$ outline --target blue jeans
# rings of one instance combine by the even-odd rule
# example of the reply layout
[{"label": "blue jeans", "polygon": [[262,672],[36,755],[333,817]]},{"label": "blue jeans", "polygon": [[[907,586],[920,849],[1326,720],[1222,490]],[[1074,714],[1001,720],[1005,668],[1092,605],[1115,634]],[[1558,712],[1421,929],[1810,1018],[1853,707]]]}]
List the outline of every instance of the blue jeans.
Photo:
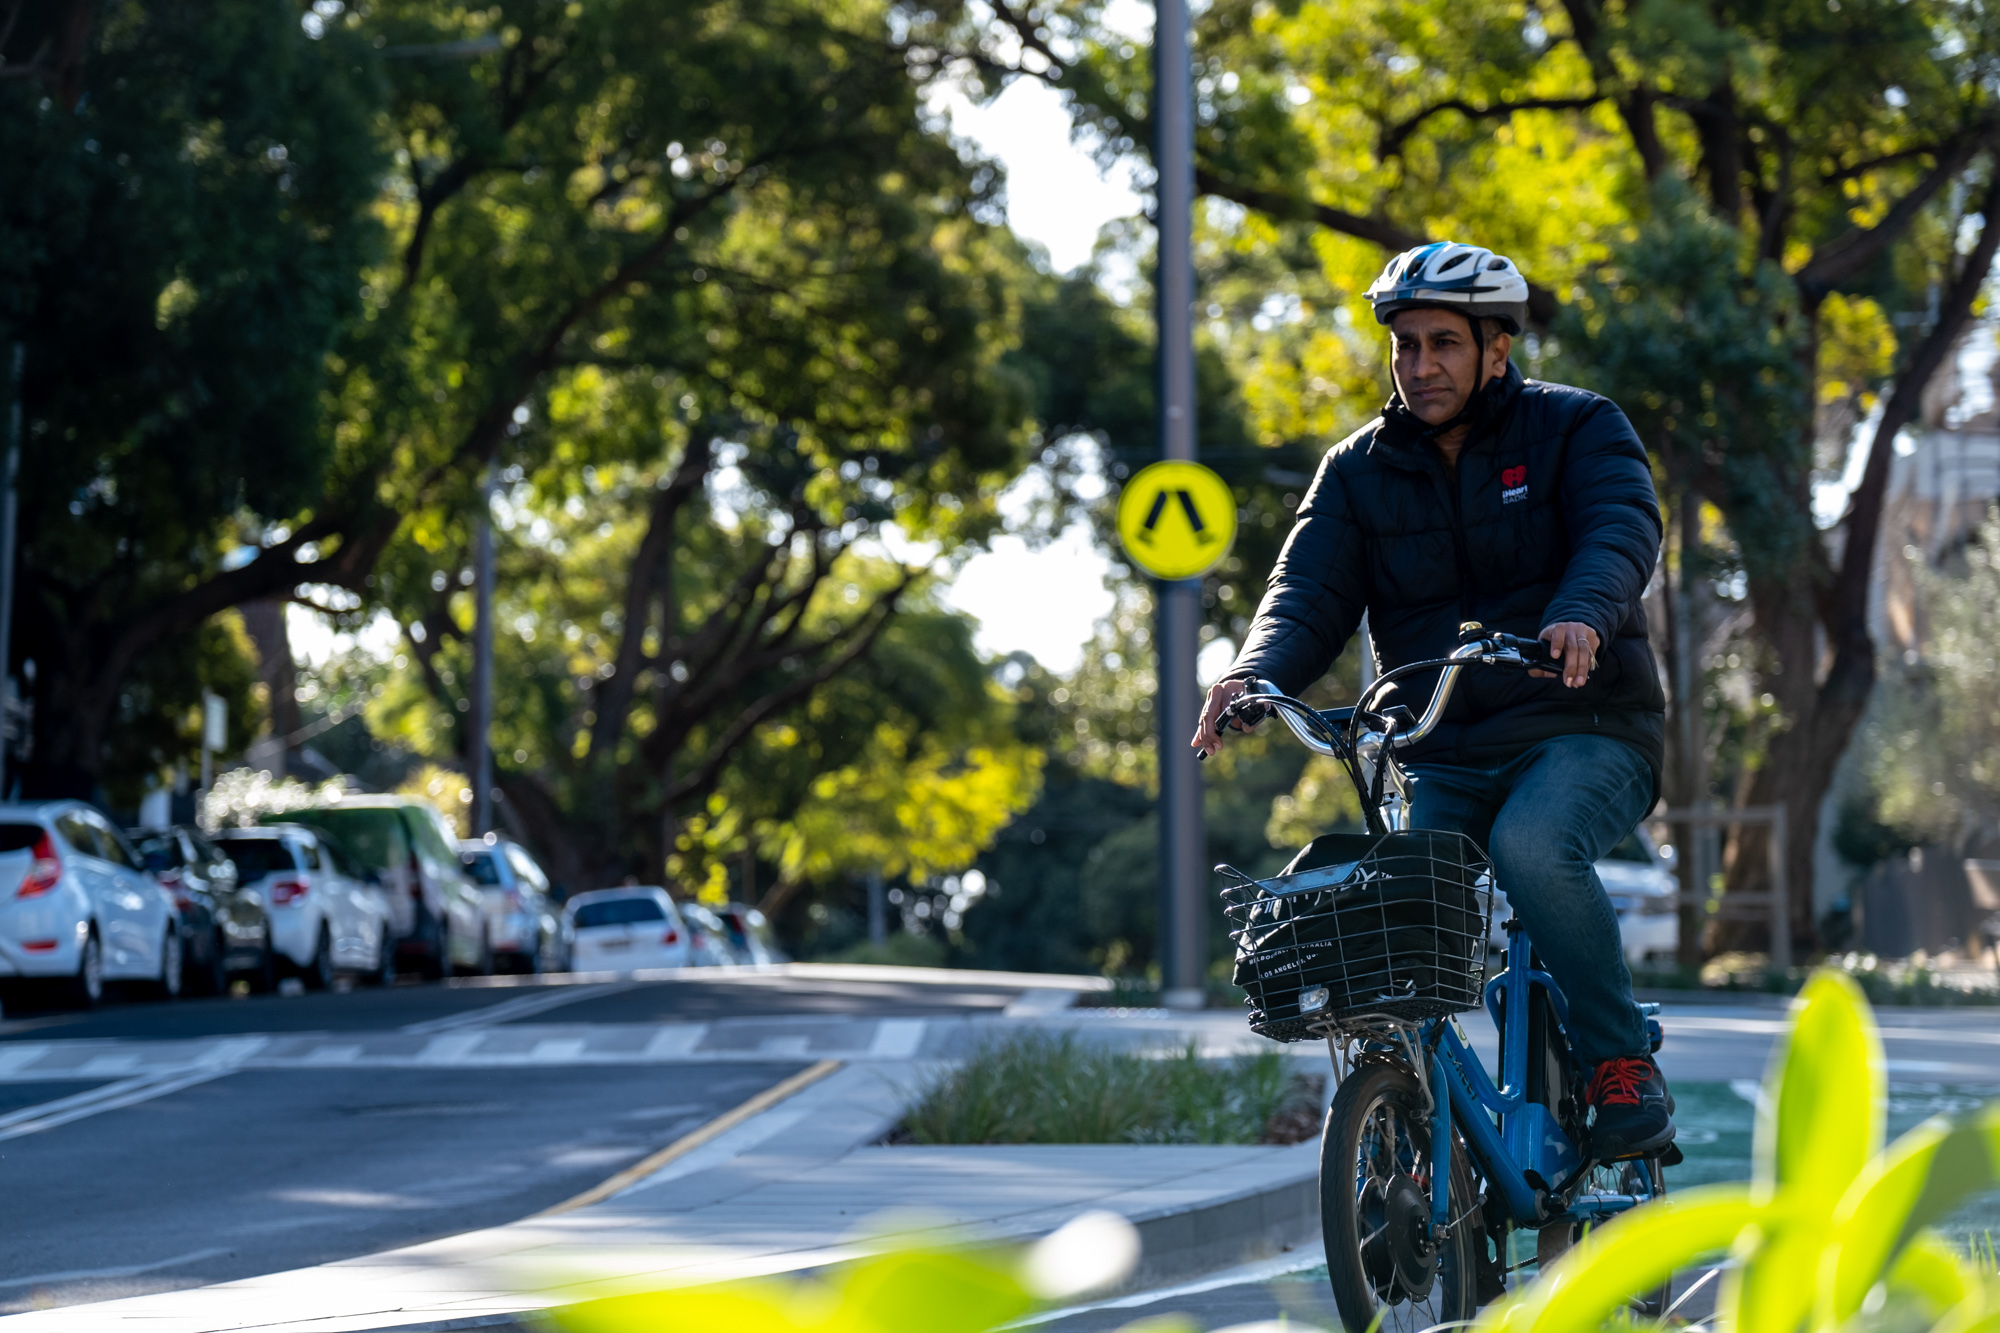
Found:
[{"label": "blue jeans", "polygon": [[1407,770],[1415,780],[1409,826],[1463,832],[1488,851],[1502,892],[1531,935],[1535,951],[1567,997],[1575,1057],[1586,1067],[1611,1058],[1649,1053],[1644,1020],[1633,999],[1616,916],[1594,866],[1647,813],[1654,785],[1649,767],[1638,751],[1618,740],[1596,735],[1569,735],[1542,742],[1507,763],[1491,769],[1414,763]]}]

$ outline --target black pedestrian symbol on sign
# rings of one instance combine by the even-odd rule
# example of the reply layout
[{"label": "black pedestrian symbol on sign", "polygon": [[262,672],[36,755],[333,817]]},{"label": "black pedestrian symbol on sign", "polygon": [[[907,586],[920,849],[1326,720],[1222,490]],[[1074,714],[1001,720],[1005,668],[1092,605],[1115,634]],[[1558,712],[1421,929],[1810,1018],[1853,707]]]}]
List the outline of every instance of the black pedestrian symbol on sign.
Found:
[{"label": "black pedestrian symbol on sign", "polygon": [[[1199,546],[1212,545],[1218,538],[1208,531],[1190,492],[1185,488],[1175,488],[1172,493],[1178,500]],[[1164,489],[1157,493],[1138,534],[1138,540],[1149,546],[1153,544],[1155,529],[1167,506],[1169,492]]]}]

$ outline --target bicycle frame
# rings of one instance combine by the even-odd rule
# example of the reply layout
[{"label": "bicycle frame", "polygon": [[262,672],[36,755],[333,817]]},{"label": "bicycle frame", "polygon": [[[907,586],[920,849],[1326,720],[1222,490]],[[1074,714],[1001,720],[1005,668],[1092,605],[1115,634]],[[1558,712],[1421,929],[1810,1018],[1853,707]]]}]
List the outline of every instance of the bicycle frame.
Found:
[{"label": "bicycle frame", "polygon": [[[1512,1222],[1527,1227],[1598,1219],[1633,1208],[1642,1198],[1624,1193],[1572,1193],[1591,1165],[1547,1106],[1529,1096],[1529,1069],[1540,1052],[1530,1048],[1533,990],[1543,988],[1567,1045],[1569,1020],[1567,1000],[1551,975],[1533,966],[1533,946],[1527,930],[1516,921],[1508,924],[1507,966],[1485,985],[1484,1002],[1503,1034],[1497,1087],[1453,1017],[1330,1038],[1338,1066],[1342,1040],[1410,1063],[1431,1102],[1431,1162],[1448,1163],[1455,1128]],[[1466,642],[1447,659],[1412,664],[1379,678],[1348,715],[1319,713],[1262,681],[1253,681],[1242,703],[1271,708],[1308,749],[1352,762],[1381,798],[1380,827],[1400,830],[1406,823],[1409,787],[1394,752],[1419,741],[1438,724],[1462,670],[1477,664],[1521,668],[1534,664],[1522,654],[1531,644],[1470,625],[1461,630]],[[1406,730],[1368,710],[1395,678],[1433,668],[1442,672],[1429,704]],[[1430,1223],[1435,1234],[1454,1224],[1449,1168],[1432,1170]],[[1502,1024],[1502,1013],[1518,1017]]]}]

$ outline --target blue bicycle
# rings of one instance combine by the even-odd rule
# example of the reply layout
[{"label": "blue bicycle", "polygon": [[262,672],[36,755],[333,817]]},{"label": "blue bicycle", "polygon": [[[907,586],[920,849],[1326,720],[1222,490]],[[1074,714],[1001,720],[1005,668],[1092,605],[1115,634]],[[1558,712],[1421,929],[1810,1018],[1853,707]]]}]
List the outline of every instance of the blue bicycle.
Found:
[{"label": "blue bicycle", "polygon": [[[1352,709],[1317,711],[1259,681],[1223,714],[1222,722],[1251,726],[1275,712],[1307,747],[1340,760],[1359,796],[1368,831],[1319,836],[1277,876],[1260,881],[1221,865],[1234,882],[1222,891],[1236,949],[1236,980],[1249,996],[1252,1029],[1280,1041],[1327,1039],[1339,1080],[1321,1142],[1321,1201],[1329,1276],[1341,1318],[1350,1330],[1412,1331],[1465,1320],[1505,1289],[1512,1231],[1535,1232],[1535,1263],[1549,1262],[1589,1227],[1665,1192],[1664,1168],[1680,1160],[1676,1149],[1648,1160],[1590,1161],[1583,1075],[1571,1053],[1566,998],[1537,960],[1527,931],[1509,920],[1503,971],[1485,978],[1495,883],[1490,863],[1475,842],[1457,833],[1406,828],[1410,784],[1396,754],[1432,731],[1466,668],[1524,670],[1548,664],[1545,644],[1467,625],[1451,657],[1408,665],[1381,676]],[[1485,1004],[1500,1032],[1500,1078],[1490,1077],[1453,1016]],[[1437,671],[1437,684],[1421,717],[1380,703],[1397,680]],[[1642,1316],[1664,1313],[1664,1290],[1637,1307]],[[1660,1028],[1648,1012],[1655,1051]]]}]

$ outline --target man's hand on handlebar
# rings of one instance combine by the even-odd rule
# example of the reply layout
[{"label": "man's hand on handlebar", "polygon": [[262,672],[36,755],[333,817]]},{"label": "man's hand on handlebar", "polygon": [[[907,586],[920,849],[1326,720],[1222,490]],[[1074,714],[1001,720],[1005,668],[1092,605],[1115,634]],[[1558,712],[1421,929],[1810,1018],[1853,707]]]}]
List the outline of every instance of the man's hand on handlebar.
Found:
[{"label": "man's hand on handlebar", "polygon": [[1549,644],[1551,654],[1560,665],[1560,671],[1533,670],[1530,675],[1546,678],[1559,675],[1566,687],[1577,688],[1585,684],[1594,667],[1600,639],[1596,631],[1587,625],[1577,622],[1558,622],[1544,628],[1537,637]]},{"label": "man's hand on handlebar", "polygon": [[1205,755],[1214,753],[1221,747],[1224,730],[1247,731],[1251,729],[1240,719],[1233,719],[1226,728],[1218,727],[1219,720],[1226,709],[1246,693],[1249,683],[1242,679],[1223,679],[1212,686],[1208,692],[1197,730],[1190,743],[1192,748]]}]

